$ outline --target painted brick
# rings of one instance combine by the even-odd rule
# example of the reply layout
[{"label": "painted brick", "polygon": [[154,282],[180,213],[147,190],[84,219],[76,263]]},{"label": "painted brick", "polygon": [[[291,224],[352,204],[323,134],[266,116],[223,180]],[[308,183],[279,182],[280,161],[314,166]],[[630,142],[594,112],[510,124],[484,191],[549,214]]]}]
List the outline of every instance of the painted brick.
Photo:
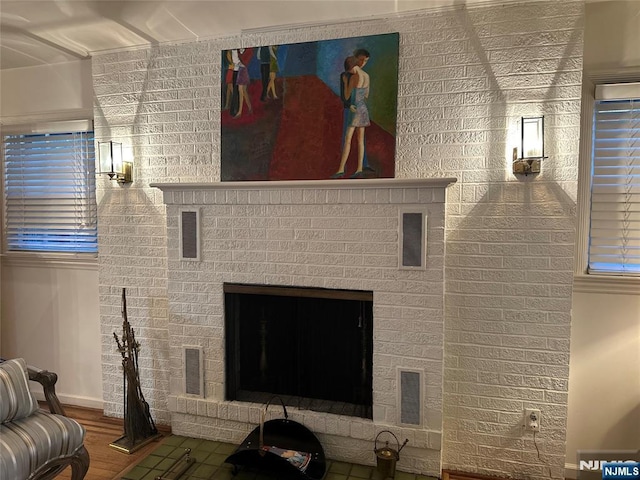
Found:
[{"label": "painted brick", "polygon": [[[437,475],[443,467],[516,478],[546,478],[549,474],[537,463],[534,444],[510,433],[525,406],[544,408],[551,435],[538,437],[546,451],[564,452],[572,270],[573,202],[558,195],[556,187],[575,200],[580,104],[582,25],[582,2],[540,2],[440,11],[426,10],[401,19],[375,20],[348,25],[353,35],[400,31],[401,48],[396,177],[456,176],[459,182],[447,191],[447,279],[443,290],[443,275],[428,272],[422,279],[447,296],[446,341],[443,334],[441,306],[432,310],[406,294],[387,296],[375,309],[376,318],[408,320],[395,326],[403,333],[433,326],[420,341],[431,343],[441,337],[447,362],[442,366],[442,349],[433,348],[445,377],[429,376],[429,387],[442,380],[443,393],[427,396],[426,422],[435,432],[413,431],[418,455],[403,455],[402,469]],[[207,276],[194,266],[168,283],[165,250],[168,246],[171,270],[184,267],[175,254],[177,243],[166,239],[161,192],[147,187],[150,182],[219,180],[219,50],[239,45],[237,37],[94,55],[93,64],[97,133],[103,137],[116,135],[136,149],[136,182],[125,189],[100,181],[100,308],[103,332],[105,412],[122,415],[121,376],[110,333],[120,327],[119,288],[127,285],[133,319],[149,359],[165,357],[167,331],[183,342],[190,338],[181,322],[189,319],[192,331],[222,325],[221,312],[209,297],[199,297]],[[371,255],[358,254],[360,235],[349,233],[381,218],[363,219],[361,224],[312,225],[304,222],[321,214],[306,208],[328,201],[346,204],[386,202],[388,193],[324,190],[310,194],[265,192],[256,199],[241,191],[226,193],[220,204],[307,205],[303,208],[273,210],[283,223],[279,226],[259,223],[264,210],[249,215],[251,228],[234,230],[209,226],[203,252],[221,271],[210,278],[322,286],[349,288],[349,275],[378,275],[371,288],[381,289],[388,280],[420,293],[413,276],[413,272],[398,272],[384,255],[395,256],[395,237],[384,235],[370,246]],[[210,436],[212,417],[227,418],[215,426],[221,440],[240,442],[257,418],[239,407],[234,422],[209,399],[191,404],[169,393],[168,370],[154,367],[152,390],[147,396],[157,421],[170,422],[175,433]],[[519,183],[504,169],[508,129],[516,116],[543,112],[548,130],[546,138],[554,160],[533,183]],[[368,440],[368,425],[310,417],[313,427],[322,430],[331,458],[361,458],[366,448],[335,436],[354,432]],[[256,44],[283,43],[344,36],[344,25],[251,35]],[[496,423],[458,417],[460,409],[438,410],[455,396],[455,404],[468,407],[479,401],[477,412],[502,412]],[[223,399],[221,359],[207,359],[208,396]],[[392,425],[396,420],[395,395],[389,394],[374,409],[375,420]],[[417,345],[406,352],[430,367],[430,350]],[[390,190],[388,201],[422,202],[422,197]],[[242,271],[232,265],[226,251],[244,247]],[[303,253],[304,268],[286,265],[292,251]],[[332,251],[355,259],[328,263],[321,257]],[[563,455],[548,456],[557,476],[562,475]],[[376,356],[376,362],[391,369],[399,356]],[[256,267],[251,261],[274,263],[278,268]],[[172,239],[178,234],[175,221],[166,233]],[[170,347],[171,355],[179,361],[179,348]],[[266,246],[267,229],[276,243]],[[302,232],[323,227],[323,234]],[[365,261],[380,262],[374,267],[365,267]],[[453,380],[462,371],[467,381]],[[219,349],[219,342],[210,342],[208,348]],[[215,213],[231,218],[231,210]],[[192,302],[202,302],[192,313]]]}]

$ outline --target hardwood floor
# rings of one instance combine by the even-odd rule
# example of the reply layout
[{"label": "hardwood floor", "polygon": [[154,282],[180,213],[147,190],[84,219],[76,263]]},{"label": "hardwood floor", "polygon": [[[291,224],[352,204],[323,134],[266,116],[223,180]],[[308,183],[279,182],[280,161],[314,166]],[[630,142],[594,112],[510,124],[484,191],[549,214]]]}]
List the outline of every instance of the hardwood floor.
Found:
[{"label": "hardwood floor", "polygon": [[[69,406],[64,405],[67,416],[75,419],[85,427],[86,431],[85,444],[90,456],[90,467],[84,480],[117,480],[140,460],[157,447],[164,437],[152,442],[131,454],[122,453],[108,445],[123,434],[123,424],[121,419],[115,419],[104,416],[101,410]],[[71,479],[71,469],[67,468],[57,479],[66,480]],[[170,429],[166,428],[158,428],[165,437],[170,434]]]}]

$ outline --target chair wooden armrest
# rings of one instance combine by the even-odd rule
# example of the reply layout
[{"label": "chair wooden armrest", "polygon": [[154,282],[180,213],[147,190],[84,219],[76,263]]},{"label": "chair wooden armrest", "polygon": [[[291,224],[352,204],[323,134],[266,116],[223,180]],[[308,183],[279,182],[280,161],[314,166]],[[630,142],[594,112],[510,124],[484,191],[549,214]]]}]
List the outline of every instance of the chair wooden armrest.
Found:
[{"label": "chair wooden armrest", "polygon": [[58,378],[56,373],[40,369],[30,366],[28,366],[29,379],[37,382],[41,384],[43,388],[45,398],[51,413],[59,414],[66,416],[65,412],[55,392],[55,385]]}]

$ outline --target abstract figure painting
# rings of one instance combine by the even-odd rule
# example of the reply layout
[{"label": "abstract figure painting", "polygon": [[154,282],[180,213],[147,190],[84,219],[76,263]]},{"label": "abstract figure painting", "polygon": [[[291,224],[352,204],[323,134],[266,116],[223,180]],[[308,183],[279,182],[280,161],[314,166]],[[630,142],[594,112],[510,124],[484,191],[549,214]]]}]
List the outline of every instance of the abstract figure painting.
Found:
[{"label": "abstract figure painting", "polygon": [[270,45],[222,51],[221,106],[221,181],[300,180],[379,178],[394,178],[398,80],[398,54],[399,34],[394,33],[283,45]]}]

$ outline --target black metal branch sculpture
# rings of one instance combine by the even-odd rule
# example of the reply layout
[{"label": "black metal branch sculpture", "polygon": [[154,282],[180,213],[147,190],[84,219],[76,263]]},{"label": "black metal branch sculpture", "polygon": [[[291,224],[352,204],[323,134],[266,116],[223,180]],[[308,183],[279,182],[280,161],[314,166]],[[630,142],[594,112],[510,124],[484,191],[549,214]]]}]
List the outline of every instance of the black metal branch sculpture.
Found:
[{"label": "black metal branch sculpture", "polygon": [[149,405],[145,400],[140,384],[138,358],[140,344],[135,338],[135,333],[128,320],[126,304],[126,290],[122,288],[122,304],[123,328],[121,341],[115,331],[113,334],[119,351],[122,357],[124,402],[124,435],[109,445],[119,450],[131,453],[144,445],[159,436],[157,429],[150,413]]}]

